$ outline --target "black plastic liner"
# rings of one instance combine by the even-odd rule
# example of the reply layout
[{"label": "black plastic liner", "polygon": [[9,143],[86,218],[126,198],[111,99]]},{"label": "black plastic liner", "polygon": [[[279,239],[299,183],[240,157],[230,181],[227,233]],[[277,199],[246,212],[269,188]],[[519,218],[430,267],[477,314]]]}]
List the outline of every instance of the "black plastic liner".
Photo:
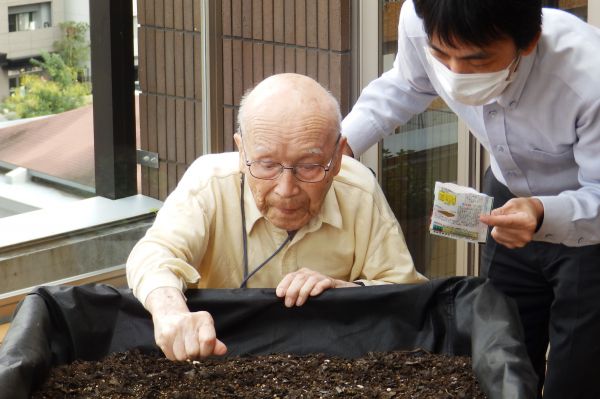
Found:
[{"label": "black plastic liner", "polygon": [[[228,347],[228,355],[283,353],[303,354],[322,353],[347,357],[357,357],[376,351],[410,350],[420,348],[436,353],[472,356],[473,368],[482,389],[491,398],[532,398],[536,396],[537,378],[527,356],[517,310],[513,302],[498,292],[491,284],[480,278],[454,277],[417,285],[390,285],[329,290],[298,308],[285,308],[281,299],[276,297],[273,289],[188,290],[186,294],[190,310],[206,310],[214,316],[218,336]],[[46,377],[51,367],[77,360],[98,360],[111,353],[137,348],[155,350],[151,317],[129,290],[103,285],[39,287],[21,302],[0,350],[0,398],[26,398]]]}]

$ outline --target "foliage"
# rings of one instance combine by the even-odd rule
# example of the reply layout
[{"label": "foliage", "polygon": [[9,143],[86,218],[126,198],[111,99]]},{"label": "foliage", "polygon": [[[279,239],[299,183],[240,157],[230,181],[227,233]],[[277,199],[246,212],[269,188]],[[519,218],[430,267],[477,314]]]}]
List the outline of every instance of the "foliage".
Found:
[{"label": "foliage", "polygon": [[58,113],[73,109],[81,106],[85,104],[86,95],[90,93],[87,85],[75,81],[72,84],[64,86],[55,81],[45,79],[44,77],[36,75],[27,75],[22,78],[22,86],[4,102],[4,108],[13,113],[20,118],[27,118]]},{"label": "foliage", "polygon": [[90,53],[89,44],[87,40],[86,34],[89,28],[89,24],[85,22],[78,22],[69,21],[61,23],[60,26],[62,33],[62,38],[54,43],[54,49],[59,56],[64,60],[65,64],[79,72],[89,58]]},{"label": "foliage", "polygon": [[11,96],[3,102],[4,113],[13,114],[19,118],[26,118],[63,112],[84,105],[86,101],[86,96],[90,94],[90,87],[88,83],[82,83],[78,81],[78,76],[89,55],[89,47],[85,37],[88,27],[87,23],[66,22],[60,25],[64,34],[62,39],[54,43],[56,53],[42,53],[41,61],[33,59],[29,62],[42,69],[42,75],[32,74],[21,76],[20,85]]}]

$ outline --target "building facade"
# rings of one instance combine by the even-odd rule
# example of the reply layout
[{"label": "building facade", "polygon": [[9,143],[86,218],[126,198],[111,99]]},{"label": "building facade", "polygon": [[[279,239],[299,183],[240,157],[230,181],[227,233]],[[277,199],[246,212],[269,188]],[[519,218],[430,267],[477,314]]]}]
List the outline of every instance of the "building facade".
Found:
[{"label": "building facade", "polygon": [[30,73],[39,73],[39,68],[34,66],[30,62],[30,58],[39,58],[42,53],[53,51],[53,43],[61,38],[60,23],[67,21],[89,22],[89,5],[87,1],[77,0],[51,0],[47,1],[35,0],[0,0],[0,102],[10,94],[11,90],[19,86],[20,76]]}]

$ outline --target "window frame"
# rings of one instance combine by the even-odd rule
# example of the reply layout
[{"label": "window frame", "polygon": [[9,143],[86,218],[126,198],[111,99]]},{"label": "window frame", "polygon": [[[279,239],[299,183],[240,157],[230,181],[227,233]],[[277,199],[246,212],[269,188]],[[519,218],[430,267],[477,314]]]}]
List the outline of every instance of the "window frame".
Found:
[{"label": "window frame", "polygon": [[89,0],[90,12],[90,29],[93,103],[94,143],[96,195],[114,199],[123,198],[137,194],[136,127],[135,123],[134,82],[135,76],[133,42],[133,1],[107,0]]}]

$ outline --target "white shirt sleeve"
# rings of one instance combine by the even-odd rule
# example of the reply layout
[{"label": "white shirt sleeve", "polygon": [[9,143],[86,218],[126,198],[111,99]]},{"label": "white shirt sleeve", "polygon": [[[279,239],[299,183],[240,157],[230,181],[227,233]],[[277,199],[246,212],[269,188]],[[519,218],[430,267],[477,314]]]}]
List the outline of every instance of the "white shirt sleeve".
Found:
[{"label": "white shirt sleeve", "polygon": [[413,3],[407,0],[402,7],[398,30],[398,52],[393,67],[368,85],[362,92],[357,102],[342,124],[342,132],[346,136],[355,156],[359,156],[372,145],[385,136],[391,133],[399,126],[407,122],[413,115],[423,112],[427,107],[437,96],[431,84],[423,66],[424,56],[423,46],[427,43],[425,34],[422,29],[422,25],[415,13]]}]

